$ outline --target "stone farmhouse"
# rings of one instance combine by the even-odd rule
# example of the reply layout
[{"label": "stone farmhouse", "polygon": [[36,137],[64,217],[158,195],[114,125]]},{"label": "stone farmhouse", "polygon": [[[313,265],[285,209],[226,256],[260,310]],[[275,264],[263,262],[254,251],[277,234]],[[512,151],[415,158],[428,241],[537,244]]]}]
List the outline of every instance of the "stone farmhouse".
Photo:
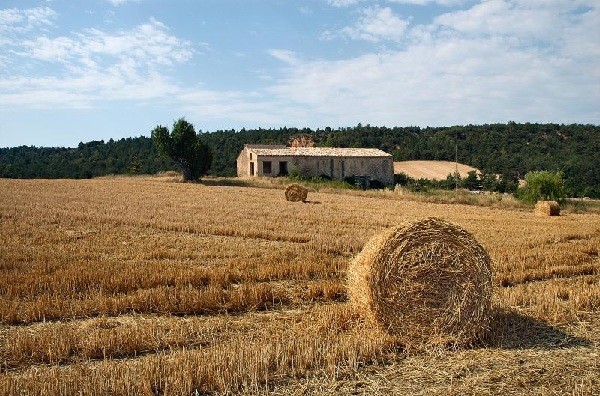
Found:
[{"label": "stone farmhouse", "polygon": [[368,148],[299,147],[289,147],[282,145],[245,145],[237,159],[237,173],[239,177],[274,177],[291,173],[296,173],[306,177],[325,176],[332,179],[343,180],[348,177],[354,177],[373,182],[377,181],[385,185],[391,185],[394,181],[393,160],[392,155],[378,149]]}]

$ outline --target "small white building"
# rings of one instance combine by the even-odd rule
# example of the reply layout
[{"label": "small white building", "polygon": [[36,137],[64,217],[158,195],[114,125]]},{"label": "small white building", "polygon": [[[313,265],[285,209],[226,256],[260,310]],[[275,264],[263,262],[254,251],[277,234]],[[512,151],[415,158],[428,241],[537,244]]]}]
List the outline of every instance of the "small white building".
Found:
[{"label": "small white building", "polygon": [[393,161],[392,155],[378,149],[370,148],[343,148],[321,147],[289,147],[281,145],[245,145],[237,159],[237,174],[241,177],[272,177],[296,173],[305,177],[324,176],[332,179],[343,180],[348,177],[360,177],[372,181],[377,181],[385,185],[392,185],[394,180]]}]

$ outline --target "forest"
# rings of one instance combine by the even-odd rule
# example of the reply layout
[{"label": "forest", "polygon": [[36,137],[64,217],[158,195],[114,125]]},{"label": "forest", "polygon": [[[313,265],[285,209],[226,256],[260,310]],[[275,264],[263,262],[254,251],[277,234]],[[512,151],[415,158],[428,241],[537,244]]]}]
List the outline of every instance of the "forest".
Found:
[{"label": "forest", "polygon": [[[569,196],[600,198],[600,126],[579,124],[547,124],[510,122],[503,124],[493,124],[444,127],[393,127],[362,125],[333,129],[328,127],[323,129],[295,128],[224,130],[201,133],[202,140],[210,147],[213,154],[212,165],[209,174],[215,176],[234,176],[236,172],[236,158],[244,144],[286,144],[291,138],[300,134],[309,134],[318,146],[343,147],[372,147],[381,149],[392,154],[395,161],[412,160],[454,160],[456,153],[459,162],[478,168],[486,174],[499,174],[505,180],[517,181],[530,171],[545,170],[562,172]],[[162,171],[179,169],[171,160],[160,156],[150,137],[141,136],[117,140],[82,142],[75,148],[56,148],[25,146],[10,148],[0,148],[0,178],[86,178],[114,174],[152,174]]]}]

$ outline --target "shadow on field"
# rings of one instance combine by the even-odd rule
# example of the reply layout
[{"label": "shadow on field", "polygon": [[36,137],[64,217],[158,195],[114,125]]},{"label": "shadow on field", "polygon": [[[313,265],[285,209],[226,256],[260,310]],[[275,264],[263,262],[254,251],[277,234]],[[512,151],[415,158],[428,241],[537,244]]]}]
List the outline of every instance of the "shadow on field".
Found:
[{"label": "shadow on field", "polygon": [[202,178],[200,184],[211,186],[221,186],[244,187],[251,187],[254,185],[248,181],[242,179],[228,178],[213,178],[215,179],[207,178]]},{"label": "shadow on field", "polygon": [[495,347],[505,349],[519,349],[528,348],[545,349],[570,348],[584,346],[590,346],[591,342],[586,339],[573,336],[563,331],[544,322],[522,314],[512,309],[496,308],[493,313],[493,318],[490,324],[490,330],[484,342],[487,347]]}]

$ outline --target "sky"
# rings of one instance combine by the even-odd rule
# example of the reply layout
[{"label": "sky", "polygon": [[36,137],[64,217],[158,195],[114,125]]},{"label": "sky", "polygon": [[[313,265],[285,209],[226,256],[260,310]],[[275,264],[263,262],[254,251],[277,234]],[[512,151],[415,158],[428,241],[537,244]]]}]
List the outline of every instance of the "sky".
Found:
[{"label": "sky", "polygon": [[296,0],[0,0],[0,146],[76,147],[79,142],[148,136],[156,125],[170,126],[182,116],[200,131],[284,127],[334,128],[368,124],[379,126],[443,126],[515,122],[600,124],[600,0]]}]

